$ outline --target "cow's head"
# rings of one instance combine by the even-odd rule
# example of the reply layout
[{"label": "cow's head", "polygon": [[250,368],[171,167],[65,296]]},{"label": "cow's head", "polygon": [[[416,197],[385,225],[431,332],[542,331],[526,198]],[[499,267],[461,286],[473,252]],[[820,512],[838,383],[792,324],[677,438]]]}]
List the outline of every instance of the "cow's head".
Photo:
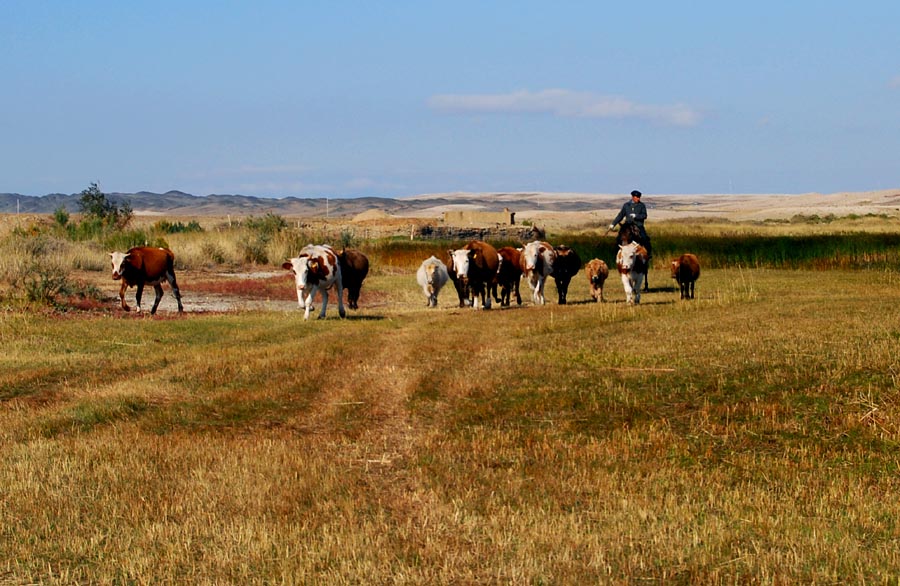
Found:
[{"label": "cow's head", "polygon": [[465,283],[468,279],[469,267],[475,251],[463,249],[449,251],[452,264],[456,273],[457,278]]},{"label": "cow's head", "polygon": [[617,256],[617,267],[620,272],[629,272],[639,263],[646,263],[647,259],[647,252],[645,248],[635,242],[627,244],[620,244]]},{"label": "cow's head", "polygon": [[295,278],[295,284],[298,297],[298,301],[301,307],[305,307],[305,293],[307,288],[314,285],[315,275],[314,270],[318,264],[307,255],[303,255],[290,259],[283,263],[282,267],[292,272]]},{"label": "cow's head", "polygon": [[673,259],[671,262],[671,278],[677,278],[680,265],[680,259]]},{"label": "cow's head", "polygon": [[112,279],[117,280],[122,279],[122,275],[125,269],[124,266],[129,256],[129,254],[121,252],[112,252],[110,253],[112,268]]},{"label": "cow's head", "polygon": [[529,273],[540,269],[541,265],[546,259],[545,257],[548,251],[547,247],[541,241],[533,241],[524,247],[522,254],[524,270]]}]

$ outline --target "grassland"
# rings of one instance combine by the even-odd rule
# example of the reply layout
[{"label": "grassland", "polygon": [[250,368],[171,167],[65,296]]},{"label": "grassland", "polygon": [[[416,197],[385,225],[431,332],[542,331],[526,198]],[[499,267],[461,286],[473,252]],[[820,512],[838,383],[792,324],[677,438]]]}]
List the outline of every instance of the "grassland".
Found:
[{"label": "grassland", "polygon": [[[245,311],[226,314],[138,317],[115,311],[58,311],[10,306],[0,313],[0,583],[247,583],[360,584],[807,583],[895,583],[900,562],[899,442],[900,438],[900,278],[891,248],[874,239],[873,250],[825,252],[796,269],[768,261],[714,264],[702,273],[694,302],[680,301],[663,270],[654,271],[641,307],[627,307],[614,277],[608,283],[609,304],[591,304],[582,274],[573,281],[569,306],[524,307],[480,312],[455,307],[452,291],[443,292],[439,310],[427,310],[409,265],[423,250],[372,244],[369,252],[381,265],[364,284],[359,310],[346,319],[304,322],[300,311]],[[674,231],[658,240],[662,249],[681,246]],[[780,231],[776,237],[818,236]]]}]

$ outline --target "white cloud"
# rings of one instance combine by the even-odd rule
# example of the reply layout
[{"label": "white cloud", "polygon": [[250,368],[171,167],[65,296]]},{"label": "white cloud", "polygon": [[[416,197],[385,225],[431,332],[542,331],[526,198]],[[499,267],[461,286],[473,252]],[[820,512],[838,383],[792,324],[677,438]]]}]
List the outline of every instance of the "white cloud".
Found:
[{"label": "white cloud", "polygon": [[701,120],[700,112],[684,104],[664,105],[641,104],[621,97],[600,95],[592,93],[558,89],[550,89],[537,92],[519,91],[505,94],[435,95],[428,100],[428,105],[438,111],[454,113],[537,113],[565,117],[625,119],[629,118],[642,119],[675,126],[696,126]]}]

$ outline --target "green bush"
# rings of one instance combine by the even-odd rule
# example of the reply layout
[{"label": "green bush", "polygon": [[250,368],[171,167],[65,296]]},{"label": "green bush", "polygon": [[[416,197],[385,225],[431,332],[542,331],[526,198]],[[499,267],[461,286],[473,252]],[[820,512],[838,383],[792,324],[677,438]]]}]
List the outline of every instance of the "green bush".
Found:
[{"label": "green bush", "polygon": [[184,233],[190,233],[203,232],[203,229],[197,220],[191,220],[187,225],[179,221],[173,223],[166,220],[160,220],[153,225],[153,230],[167,234]]}]

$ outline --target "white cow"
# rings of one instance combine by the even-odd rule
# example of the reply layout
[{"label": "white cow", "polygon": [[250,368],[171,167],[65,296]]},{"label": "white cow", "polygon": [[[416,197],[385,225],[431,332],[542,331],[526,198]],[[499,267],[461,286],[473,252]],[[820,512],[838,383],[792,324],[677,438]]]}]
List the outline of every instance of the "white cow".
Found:
[{"label": "white cow", "polygon": [[298,256],[282,264],[284,269],[290,270],[294,273],[299,306],[305,309],[304,319],[308,319],[312,306],[313,299],[316,292],[321,292],[322,306],[318,317],[321,319],[325,317],[328,300],[328,290],[335,286],[336,290],[340,317],[345,317],[345,309],[343,303],[343,289],[341,271],[338,255],[329,245],[307,245],[300,252]]},{"label": "white cow", "polygon": [[449,275],[446,265],[434,255],[422,262],[417,272],[417,282],[422,288],[427,300],[427,307],[437,307],[438,294],[443,287],[449,280]]},{"label": "white cow", "polygon": [[534,241],[527,244],[522,251],[521,255],[522,271],[525,277],[533,291],[533,300],[536,305],[543,305],[545,302],[544,289],[547,277],[552,274],[553,267],[557,254],[552,245],[543,241]]},{"label": "white cow", "polygon": [[640,303],[641,291],[641,286],[648,270],[649,254],[644,247],[635,242],[619,246],[616,259],[618,272],[620,273],[626,296],[626,302],[631,305]]}]

